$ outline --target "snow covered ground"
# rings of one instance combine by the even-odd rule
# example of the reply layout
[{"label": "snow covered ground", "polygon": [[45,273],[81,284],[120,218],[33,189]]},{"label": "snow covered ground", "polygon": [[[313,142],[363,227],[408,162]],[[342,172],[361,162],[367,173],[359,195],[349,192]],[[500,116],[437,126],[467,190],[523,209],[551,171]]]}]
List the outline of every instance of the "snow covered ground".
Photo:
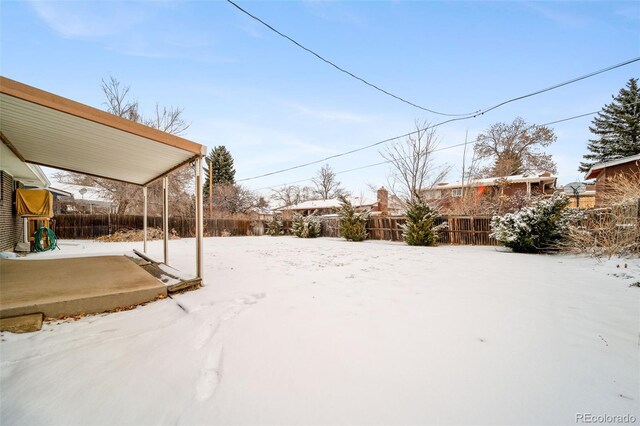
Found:
[{"label": "snow covered ground", "polygon": [[[633,415],[640,423],[640,288],[629,285],[640,280],[640,260],[603,261],[571,256],[519,255],[494,247],[456,247],[416,248],[397,243],[374,241],[354,243],[328,238],[305,240],[288,237],[205,238],[205,288],[121,313],[92,316],[74,322],[46,324],[41,332],[22,335],[3,333],[0,348],[0,424],[183,424],[576,424],[577,415]],[[55,255],[94,252],[121,252],[141,247],[142,243],[103,243],[66,241]],[[171,240],[170,264],[187,272],[194,272],[194,240]],[[152,242],[150,254],[160,258],[161,242]]]}]

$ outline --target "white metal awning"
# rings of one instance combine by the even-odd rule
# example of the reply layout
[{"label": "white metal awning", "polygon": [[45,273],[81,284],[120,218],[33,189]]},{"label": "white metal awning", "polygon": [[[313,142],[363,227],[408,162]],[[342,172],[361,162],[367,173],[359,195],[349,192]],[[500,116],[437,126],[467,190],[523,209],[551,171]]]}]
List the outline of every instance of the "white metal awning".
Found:
[{"label": "white metal awning", "polygon": [[168,186],[167,175],[172,171],[193,161],[195,166],[196,230],[196,275],[201,279],[203,271],[202,254],[203,230],[202,197],[202,157],[206,155],[206,147],[190,141],[108,113],[4,77],[0,77],[0,136],[3,158],[1,166],[5,168],[4,154],[10,152],[14,156],[6,155],[6,168],[19,169],[20,163],[27,166],[34,164],[116,180],[143,186],[145,210],[144,245],[146,252],[146,185],[163,177],[163,208],[164,260],[168,265]]},{"label": "white metal awning", "polygon": [[2,141],[18,157],[24,162],[142,185],[146,185],[173,170],[206,154],[206,148],[196,143],[58,96],[0,76],[0,129]]}]

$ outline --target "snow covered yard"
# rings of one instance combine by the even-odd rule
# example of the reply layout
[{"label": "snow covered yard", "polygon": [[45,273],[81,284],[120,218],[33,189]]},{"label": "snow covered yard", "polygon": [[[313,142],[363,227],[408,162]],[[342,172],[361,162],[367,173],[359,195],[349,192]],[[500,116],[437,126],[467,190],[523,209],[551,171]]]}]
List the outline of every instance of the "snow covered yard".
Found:
[{"label": "snow covered yard", "polygon": [[[640,289],[629,285],[640,280],[640,260],[598,262],[592,259],[569,256],[518,255],[491,247],[448,246],[421,248],[380,241],[353,243],[335,239],[304,240],[288,237],[205,238],[205,288],[120,313],[87,317],[74,322],[46,324],[41,332],[22,335],[3,333],[0,348],[0,424],[533,424],[576,424],[577,414],[640,416],[640,369],[639,365]],[[141,243],[74,242],[55,255],[78,252],[111,252],[141,248]],[[194,270],[193,239],[171,241],[170,264],[189,273]],[[153,242],[149,253],[160,258],[161,242]]]}]

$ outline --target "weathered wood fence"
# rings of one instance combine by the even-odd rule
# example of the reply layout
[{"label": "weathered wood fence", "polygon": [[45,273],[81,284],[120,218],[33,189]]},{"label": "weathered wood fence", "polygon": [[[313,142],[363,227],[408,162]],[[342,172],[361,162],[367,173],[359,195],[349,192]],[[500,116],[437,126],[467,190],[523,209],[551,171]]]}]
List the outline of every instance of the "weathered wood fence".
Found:
[{"label": "weathered wood fence", "polygon": [[[92,239],[114,233],[120,230],[143,229],[143,215],[126,215],[122,216],[102,214],[103,215],[60,215],[55,217],[55,232],[59,239]],[[497,241],[490,237],[490,217],[450,216],[436,219],[436,226],[447,221],[448,227],[440,230],[440,243],[445,244],[474,245],[498,245]],[[210,219],[204,218],[204,236],[225,236],[264,235],[264,222],[241,219]],[[402,232],[401,225],[405,223],[405,217],[371,217],[367,225],[369,239],[380,240],[402,241]],[[169,228],[180,237],[195,237],[195,220],[191,218],[171,217],[169,221]],[[322,231],[323,237],[340,237],[338,218],[320,218],[323,224]],[[162,222],[160,217],[148,217],[148,227],[162,228]],[[290,234],[291,220],[285,220],[283,224],[286,232]]]},{"label": "weathered wood fence", "polygon": [[[143,215],[123,215],[95,214],[93,215],[59,215],[54,217],[55,222],[54,229],[58,238],[67,239],[94,239],[98,237],[115,233],[122,230],[143,229]],[[224,219],[210,219],[204,218],[204,236],[213,236],[230,235],[234,236],[255,234],[261,235],[262,224],[248,220]],[[169,217],[169,229],[180,237],[195,237],[195,218]],[[148,217],[147,226],[162,229],[162,217]]]}]

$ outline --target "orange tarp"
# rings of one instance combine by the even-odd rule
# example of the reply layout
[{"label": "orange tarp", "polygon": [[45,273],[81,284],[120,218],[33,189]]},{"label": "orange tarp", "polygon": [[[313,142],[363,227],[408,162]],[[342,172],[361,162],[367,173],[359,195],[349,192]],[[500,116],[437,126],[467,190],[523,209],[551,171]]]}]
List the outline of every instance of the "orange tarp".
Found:
[{"label": "orange tarp", "polygon": [[37,189],[17,189],[16,194],[16,206],[18,214],[22,216],[25,215],[49,217],[53,217],[53,196],[49,191]]}]

